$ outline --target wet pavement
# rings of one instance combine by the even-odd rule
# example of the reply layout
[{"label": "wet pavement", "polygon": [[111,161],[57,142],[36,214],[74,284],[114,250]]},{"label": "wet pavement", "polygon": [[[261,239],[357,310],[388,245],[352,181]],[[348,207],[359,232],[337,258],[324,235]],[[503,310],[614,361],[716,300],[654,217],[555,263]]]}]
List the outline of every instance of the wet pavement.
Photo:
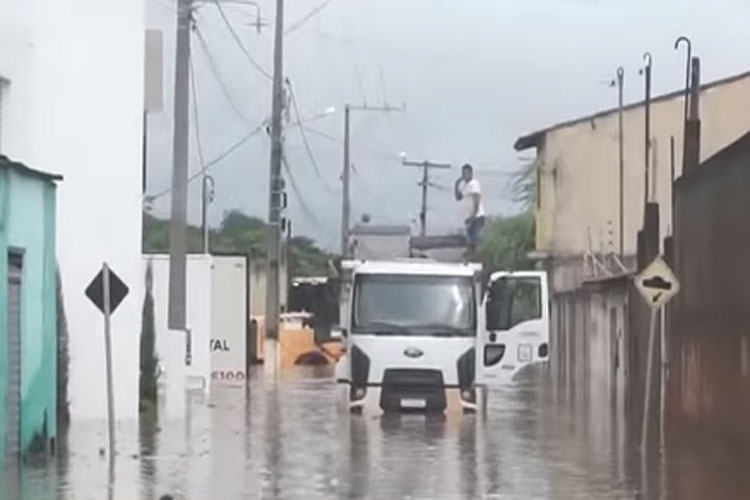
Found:
[{"label": "wet pavement", "polygon": [[747,461],[715,449],[709,452],[682,446],[664,460],[656,458],[647,466],[648,486],[642,486],[637,449],[630,444],[638,440],[627,436],[622,418],[606,413],[607,405],[569,401],[566,391],[558,391],[543,371],[530,374],[515,386],[492,392],[487,417],[438,418],[413,415],[394,417],[362,417],[339,413],[336,404],[336,388],[329,375],[302,370],[273,387],[256,377],[246,388],[215,388],[209,397],[189,396],[184,419],[165,419],[155,425],[119,424],[117,432],[119,453],[112,471],[100,449],[106,442],[105,422],[78,422],[69,430],[67,451],[55,462],[46,466],[27,466],[14,482],[5,484],[3,500],[156,499],[166,492],[178,499],[318,499],[353,498],[468,499],[481,498],[526,499],[713,498],[749,498],[750,482],[741,471],[749,469]]}]

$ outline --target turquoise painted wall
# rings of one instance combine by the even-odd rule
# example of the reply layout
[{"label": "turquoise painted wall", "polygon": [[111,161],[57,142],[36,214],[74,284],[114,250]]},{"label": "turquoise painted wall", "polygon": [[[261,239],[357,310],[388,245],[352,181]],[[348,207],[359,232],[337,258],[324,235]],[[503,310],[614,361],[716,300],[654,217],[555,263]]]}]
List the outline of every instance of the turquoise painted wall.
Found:
[{"label": "turquoise painted wall", "polygon": [[[57,345],[56,326],[55,223],[56,189],[54,183],[39,177],[0,167],[0,278],[0,345],[5,346],[7,330],[7,255],[9,250],[20,250],[24,256],[22,299],[22,398],[21,437],[23,448],[28,449],[36,436],[51,438],[56,436],[56,355]],[[5,421],[5,407],[6,351],[0,352],[0,428]],[[0,432],[0,450],[4,449],[4,432]]]}]

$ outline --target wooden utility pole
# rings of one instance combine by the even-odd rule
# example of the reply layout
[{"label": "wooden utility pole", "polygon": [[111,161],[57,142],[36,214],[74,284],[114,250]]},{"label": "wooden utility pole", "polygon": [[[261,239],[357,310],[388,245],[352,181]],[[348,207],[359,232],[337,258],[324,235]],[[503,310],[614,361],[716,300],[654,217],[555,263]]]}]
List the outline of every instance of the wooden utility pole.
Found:
[{"label": "wooden utility pole", "polygon": [[422,193],[420,217],[420,234],[422,237],[426,236],[427,213],[428,209],[427,204],[427,198],[429,183],[429,171],[431,168],[440,169],[450,169],[452,166],[448,164],[437,163],[425,160],[421,162],[408,161],[404,158],[402,162],[404,166],[417,167],[422,168],[423,171],[422,180],[419,184],[422,189]]}]

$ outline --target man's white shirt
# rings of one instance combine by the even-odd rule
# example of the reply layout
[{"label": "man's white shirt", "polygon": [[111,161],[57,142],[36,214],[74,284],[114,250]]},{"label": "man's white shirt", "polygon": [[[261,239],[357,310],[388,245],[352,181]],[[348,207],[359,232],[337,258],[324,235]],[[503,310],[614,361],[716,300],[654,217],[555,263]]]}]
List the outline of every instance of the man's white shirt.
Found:
[{"label": "man's white shirt", "polygon": [[464,183],[461,190],[462,196],[462,202],[464,206],[464,217],[467,218],[474,216],[474,196],[479,197],[478,209],[475,217],[481,217],[485,215],[482,198],[481,188],[480,184],[476,178],[474,178],[469,181]]}]

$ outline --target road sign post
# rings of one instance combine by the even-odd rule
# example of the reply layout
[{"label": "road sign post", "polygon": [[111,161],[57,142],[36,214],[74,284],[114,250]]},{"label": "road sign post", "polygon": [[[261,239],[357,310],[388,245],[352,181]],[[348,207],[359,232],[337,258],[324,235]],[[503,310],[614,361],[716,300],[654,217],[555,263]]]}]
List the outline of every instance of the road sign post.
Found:
[{"label": "road sign post", "polygon": [[111,336],[111,315],[116,309],[128,293],[128,288],[122,281],[109,267],[105,261],[100,271],[85,290],[85,294],[103,314],[104,318],[105,351],[107,386],[108,422],[109,448],[110,464],[114,458],[116,448],[115,443],[114,419],[115,417],[114,406]]},{"label": "road sign post", "polygon": [[102,287],[104,311],[104,323],[105,345],[107,388],[108,418],[108,429],[110,449],[110,460],[113,459],[116,448],[115,444],[114,421],[114,409],[111,350],[111,322],[110,273],[108,265],[104,262],[102,272]]},{"label": "road sign post", "polygon": [[679,281],[664,260],[659,256],[639,274],[634,278],[636,287],[641,294],[651,310],[648,346],[646,384],[644,395],[644,406],[642,419],[641,452],[645,458],[650,418],[650,406],[654,350],[654,344],[658,322],[658,313],[680,290]]}]

